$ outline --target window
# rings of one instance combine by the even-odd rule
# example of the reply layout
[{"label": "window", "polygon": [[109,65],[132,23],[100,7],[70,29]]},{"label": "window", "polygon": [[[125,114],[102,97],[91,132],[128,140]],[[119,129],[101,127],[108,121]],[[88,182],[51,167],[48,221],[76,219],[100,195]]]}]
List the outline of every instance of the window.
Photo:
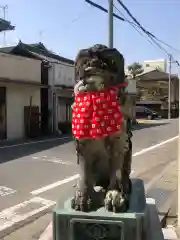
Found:
[{"label": "window", "polygon": [[146,67],[150,67],[150,64],[146,64]]}]

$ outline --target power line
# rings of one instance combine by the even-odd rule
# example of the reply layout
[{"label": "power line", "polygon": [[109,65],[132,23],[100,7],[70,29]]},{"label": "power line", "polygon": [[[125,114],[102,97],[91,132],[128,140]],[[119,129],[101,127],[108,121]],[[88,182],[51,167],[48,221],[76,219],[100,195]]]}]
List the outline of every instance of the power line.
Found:
[{"label": "power line", "polygon": [[[85,2],[86,2],[92,6],[99,9],[100,10],[106,13],[108,13],[108,10],[101,6],[89,0],[85,0]],[[126,20],[121,17],[113,13],[113,16],[118,19],[122,21],[124,21]]]},{"label": "power line", "polygon": [[135,30],[136,31],[143,37],[152,45],[159,50],[159,46],[158,48],[156,44],[155,46],[152,41],[151,43],[151,40],[141,33],[137,27],[139,27],[137,25],[127,19],[123,13],[114,5],[114,8],[124,17],[125,21],[129,23]]},{"label": "power line", "polygon": [[[155,47],[157,46],[153,45],[153,43],[142,34],[136,27],[140,28],[139,27],[139,26],[132,22],[127,19],[123,13],[121,13],[119,9],[113,4],[114,8],[118,9],[116,10],[124,17],[121,17],[117,15],[114,13],[113,12],[113,16],[119,20],[121,20],[121,21],[130,23],[135,30],[142,36],[146,38],[150,43],[152,45]],[[106,13],[108,13],[108,10],[101,6],[96,3],[95,3],[90,0],[85,0],[85,2],[86,2],[92,6]]]},{"label": "power line", "polygon": [[[165,52],[168,57],[170,64],[172,63],[176,63],[178,67],[180,66],[179,62],[173,58],[173,55],[167,52],[166,49],[165,49],[158,43],[154,39],[152,36],[152,34],[151,34],[143,28],[143,30],[140,23],[137,25],[129,21],[128,21],[131,25],[137,32],[148,40],[150,44],[154,46],[154,47],[158,47],[160,49]],[[126,19],[127,19],[123,13],[115,6],[114,6],[117,11]],[[138,30],[140,29],[137,29],[137,27],[141,29],[149,38],[147,38]],[[128,12],[130,12],[129,9]],[[138,22],[137,19],[136,22]],[[154,35],[153,36],[156,38]],[[151,42],[150,40],[151,38]]]},{"label": "power line", "polygon": [[[123,4],[121,0],[117,0],[119,3],[127,13],[132,19],[139,27],[151,40],[157,46],[167,54],[169,61],[169,71],[168,90],[168,119],[171,119],[171,67],[173,62],[177,64],[177,66],[179,66],[179,62],[173,58],[172,54],[170,54],[155,40],[159,39],[153,34],[146,30],[140,23],[132,14],[128,8]],[[179,221],[180,223],[180,218]]]},{"label": "power line", "polygon": [[[153,41],[155,45],[156,45],[168,55],[168,57],[173,55],[171,54],[170,54],[155,40],[157,40],[169,47],[173,49],[174,51],[175,49],[168,44],[167,44],[163,41],[158,38],[152,33],[146,30],[140,23],[132,14],[129,9],[125,6],[121,0],[117,0],[118,2],[123,8],[132,19],[143,32]],[[177,51],[180,52],[180,50]],[[120,12],[119,9],[118,11]]]},{"label": "power line", "polygon": [[153,34],[152,37],[153,37],[158,41],[170,48],[175,51],[179,52],[180,54],[180,50],[175,48],[170,45],[166,43],[162,40],[161,40],[155,36]]},{"label": "power line", "polygon": [[[114,5],[114,9],[115,7],[116,9],[123,17],[121,17],[118,15],[114,13],[113,14],[113,15],[115,18],[124,22],[127,22],[132,25],[135,30],[139,32],[139,34],[141,34],[144,38],[145,36],[139,31],[137,30],[140,29],[141,29],[142,31],[141,26],[138,25],[138,24],[128,20],[122,12]],[[159,42],[170,48],[174,51],[176,51],[180,53],[180,50],[177,49],[168,44],[162,40],[156,37],[155,35],[148,31],[144,29],[146,32],[145,31],[146,36],[147,34],[153,38],[154,38],[158,41]],[[100,5],[90,0],[85,0],[85,2],[86,2],[92,6],[106,13],[108,13],[108,10],[103,7]],[[161,50],[166,51],[163,47],[163,50],[161,45],[158,45],[158,48],[161,48]],[[151,44],[153,43],[148,40]],[[153,39],[153,40],[151,39],[153,41],[155,40]],[[158,44],[156,43],[155,43],[156,45]]]},{"label": "power line", "polygon": [[65,27],[66,29],[72,25],[73,24],[80,20],[83,16],[84,14],[85,16],[85,14],[89,9],[89,8],[85,10],[84,9],[75,17],[68,22],[68,23],[64,25],[64,29]]}]

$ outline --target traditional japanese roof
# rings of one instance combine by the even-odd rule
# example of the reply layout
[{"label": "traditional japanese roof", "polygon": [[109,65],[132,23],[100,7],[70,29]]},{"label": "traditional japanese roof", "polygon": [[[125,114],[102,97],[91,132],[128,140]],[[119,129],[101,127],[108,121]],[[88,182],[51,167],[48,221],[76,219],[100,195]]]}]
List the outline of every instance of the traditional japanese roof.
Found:
[{"label": "traditional japanese roof", "polygon": [[66,58],[63,57],[54,53],[46,48],[43,43],[39,42],[40,43],[30,44],[26,44],[20,41],[19,42],[16,46],[13,46],[0,48],[0,51],[6,53],[10,54],[14,54],[24,56],[30,57],[42,60],[47,60],[51,59],[51,61],[55,60],[70,64],[74,64],[74,61],[70,59]]},{"label": "traditional japanese roof", "polygon": [[[155,80],[157,81],[162,80],[168,80],[169,78],[169,74],[165,72],[161,71],[157,69],[147,72],[141,74],[136,77],[136,79],[143,81],[147,81],[150,80],[148,81]],[[177,76],[171,75],[171,79],[177,79]]]},{"label": "traditional japanese roof", "polygon": [[12,26],[10,22],[5,20],[1,18],[0,19],[0,32],[11,30],[14,30],[15,28],[15,26]]}]

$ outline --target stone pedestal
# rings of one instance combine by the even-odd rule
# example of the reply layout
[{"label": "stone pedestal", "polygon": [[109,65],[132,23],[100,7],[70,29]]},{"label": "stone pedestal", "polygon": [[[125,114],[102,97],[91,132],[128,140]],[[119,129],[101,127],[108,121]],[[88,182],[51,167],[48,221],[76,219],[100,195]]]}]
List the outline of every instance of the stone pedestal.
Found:
[{"label": "stone pedestal", "polygon": [[64,203],[64,208],[60,209],[57,204],[54,210],[53,215],[53,240],[143,240],[150,239],[146,237],[146,236],[149,223],[147,215],[148,215],[146,204],[145,194],[143,181],[135,178],[132,182],[132,191],[129,210],[125,213],[114,213],[106,211],[103,207],[93,212],[86,213],[78,211],[71,209],[71,199]]}]

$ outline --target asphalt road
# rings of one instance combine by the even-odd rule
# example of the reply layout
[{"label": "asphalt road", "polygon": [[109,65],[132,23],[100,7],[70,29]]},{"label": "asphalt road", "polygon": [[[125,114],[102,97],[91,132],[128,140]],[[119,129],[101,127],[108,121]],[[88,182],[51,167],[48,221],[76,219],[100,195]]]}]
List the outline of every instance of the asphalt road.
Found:
[{"label": "asphalt road", "polygon": [[[58,201],[62,203],[73,194],[73,185],[78,177],[78,167],[76,163],[76,159],[74,146],[70,138],[65,137],[61,139],[53,139],[30,143],[15,143],[14,145],[0,146],[0,228],[0,232],[11,225],[15,222],[22,221],[36,214],[53,205]],[[133,132],[133,151],[132,178],[137,176],[143,179],[148,191],[152,189],[160,174],[168,167],[171,162],[176,160],[177,156],[177,144],[178,124],[177,120],[172,120],[169,122],[167,121],[144,125],[139,125]]]}]

